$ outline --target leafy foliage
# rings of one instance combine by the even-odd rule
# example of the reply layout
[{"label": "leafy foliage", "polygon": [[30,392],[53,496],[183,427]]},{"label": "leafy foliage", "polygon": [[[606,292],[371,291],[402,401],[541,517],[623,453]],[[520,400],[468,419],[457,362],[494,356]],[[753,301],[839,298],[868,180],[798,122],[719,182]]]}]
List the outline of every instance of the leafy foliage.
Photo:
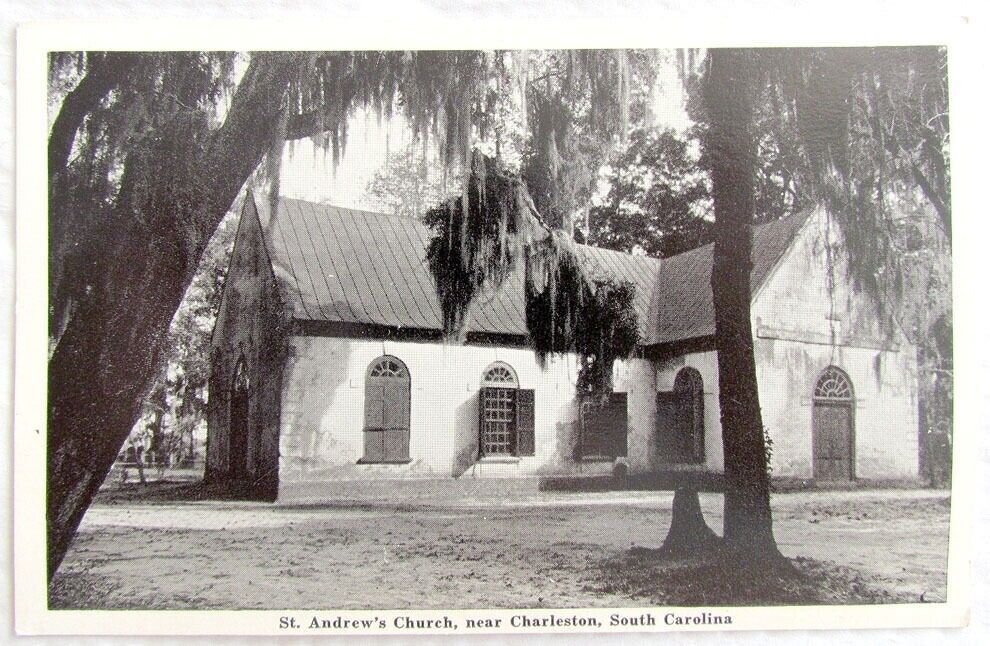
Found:
[{"label": "leafy foliage", "polygon": [[578,327],[574,347],[581,359],[582,365],[578,376],[577,389],[579,394],[602,395],[612,392],[612,373],[615,359],[626,358],[632,355],[639,341],[637,319],[633,305],[635,290],[632,284],[605,279],[596,282],[594,293],[587,296],[585,302],[586,311],[582,313],[581,321]]},{"label": "leafy foliage", "polygon": [[523,255],[526,242],[541,229],[531,201],[523,185],[519,180],[492,168],[493,161],[477,153],[467,180],[467,193],[427,211],[423,221],[434,231],[427,250],[427,261],[436,281],[443,317],[444,332],[449,335],[463,334],[469,321],[469,307],[484,287],[497,288],[509,273],[516,260]]},{"label": "leafy foliage", "polygon": [[603,202],[590,210],[588,243],[598,246],[628,252],[644,252],[651,256],[665,257],[693,248],[710,241],[712,223],[709,177],[697,167],[697,161],[691,153],[691,141],[678,135],[672,130],[638,128],[633,131],[623,152],[609,164],[606,175],[610,188]]},{"label": "leafy foliage", "polygon": [[[146,54],[96,53],[53,53],[49,60],[49,75],[54,93],[62,93],[62,108],[53,122],[50,145],[50,230],[53,250],[50,255],[51,331],[57,339],[74,308],[102,279],[106,246],[115,224],[107,211],[125,183],[127,188],[126,210],[136,210],[162,182],[179,177],[209,129],[215,126],[220,104],[230,93],[233,81],[234,54],[204,52]],[[166,164],[151,160],[146,152],[152,131],[164,138],[182,129],[185,136],[173,137]],[[175,183],[167,188],[180,197],[188,191]]]},{"label": "leafy foliage", "polygon": [[521,172],[538,210],[551,227],[569,229],[573,226],[573,217],[585,213],[597,184],[598,172],[620,141],[625,140],[629,123],[645,118],[645,104],[655,83],[658,55],[656,51],[638,50],[568,50],[530,53],[530,60],[538,66],[530,73],[526,86],[526,104],[530,136]]}]

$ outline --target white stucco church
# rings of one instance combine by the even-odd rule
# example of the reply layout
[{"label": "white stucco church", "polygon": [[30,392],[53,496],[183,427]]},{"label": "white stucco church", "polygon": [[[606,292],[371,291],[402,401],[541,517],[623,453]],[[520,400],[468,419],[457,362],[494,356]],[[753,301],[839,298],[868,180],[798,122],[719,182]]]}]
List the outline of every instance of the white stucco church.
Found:
[{"label": "white stucco church", "polygon": [[[581,252],[590,269],[633,283],[641,342],[635,358],[616,363],[613,402],[593,420],[576,403],[577,356],[557,357],[541,368],[527,343],[521,274],[478,299],[464,344],[444,343],[434,281],[424,261],[430,231],[417,220],[281,198],[273,218],[267,201],[250,197],[245,201],[213,339],[206,478],[252,483],[267,496],[285,500],[318,497],[343,487],[387,487],[429,481],[440,487],[510,478],[537,482],[621,472],[634,479],[682,473],[717,477],[723,467],[711,287],[711,244],[664,260],[586,247]],[[885,331],[871,300],[855,292],[824,212],[801,213],[753,230],[753,327],[762,413],[772,443],[773,476],[822,482],[914,479],[918,476],[917,350],[897,331]]]}]

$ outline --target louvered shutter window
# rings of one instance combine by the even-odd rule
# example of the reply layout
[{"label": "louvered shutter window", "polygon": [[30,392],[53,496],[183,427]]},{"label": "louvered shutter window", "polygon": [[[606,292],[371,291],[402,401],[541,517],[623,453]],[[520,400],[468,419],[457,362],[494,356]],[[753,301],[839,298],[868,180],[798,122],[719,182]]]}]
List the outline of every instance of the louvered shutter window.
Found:
[{"label": "louvered shutter window", "polygon": [[365,391],[365,435],[363,463],[384,462],[407,462],[409,457],[410,407],[410,376],[404,363],[394,357],[387,356],[374,360],[369,368]]},{"label": "louvered shutter window", "polygon": [[517,393],[516,428],[517,433],[516,454],[520,456],[535,456],[535,394],[533,389],[519,389]]}]

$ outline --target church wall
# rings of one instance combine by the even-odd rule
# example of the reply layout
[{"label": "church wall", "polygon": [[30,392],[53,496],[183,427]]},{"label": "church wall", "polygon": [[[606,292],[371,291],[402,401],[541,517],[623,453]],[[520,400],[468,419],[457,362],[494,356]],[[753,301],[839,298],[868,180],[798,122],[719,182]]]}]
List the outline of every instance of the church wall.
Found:
[{"label": "church wall", "polygon": [[[612,463],[574,462],[576,408],[574,397],[579,364],[573,355],[548,360],[545,370],[538,365],[534,353],[529,349],[419,342],[368,340],[317,336],[296,336],[289,338],[289,354],[283,374],[280,451],[280,481],[286,483],[385,478],[500,477],[611,473]],[[535,390],[535,456],[477,460],[478,433],[478,401],[483,371],[495,361],[507,362],[516,372],[520,388]],[[391,355],[405,363],[410,375],[410,419],[409,462],[405,464],[359,464],[364,452],[364,412],[365,376],[371,362],[384,355]],[[622,367],[616,369],[615,390],[623,392],[627,382],[648,371],[629,371]],[[646,414],[639,409],[637,420]]]},{"label": "church wall", "polygon": [[[910,479],[918,476],[916,365],[911,352],[824,345],[775,339],[756,338],[755,347],[762,418],[772,442],[772,474],[776,477],[812,479],[812,410],[814,385],[824,369],[831,365],[839,367],[848,374],[855,390],[854,424],[855,432],[855,477],[871,479]],[[722,472],[724,468],[722,448],[716,352],[705,352],[681,356],[657,363],[656,390],[671,390],[677,373],[684,367],[693,367],[702,374],[704,384],[706,471]],[[659,468],[652,429],[647,438],[634,445],[647,448],[633,455],[634,442],[630,440],[630,466],[635,473]]]},{"label": "church wall", "polygon": [[617,377],[621,374],[623,385],[627,393],[628,427],[628,456],[627,460],[630,473],[636,474],[650,471],[654,461],[656,413],[655,395],[656,391],[656,371],[652,362],[640,359],[634,359],[617,366]]},{"label": "church wall", "polygon": [[893,479],[912,478],[918,476],[917,411],[915,364],[912,353],[843,346],[832,346],[773,339],[758,339],[756,343],[758,374],[763,421],[773,441],[773,475],[812,479],[812,422],[814,385],[827,366],[837,366],[849,376],[854,392],[854,473],[857,478]]},{"label": "church wall", "polygon": [[823,371],[831,364],[848,374],[854,390],[854,469],[856,478],[912,478],[918,475],[918,418],[916,350],[890,322],[886,325],[872,298],[853,287],[844,250],[839,243],[837,226],[821,211],[810,219],[771,277],[756,297],[753,306],[755,346],[764,422],[774,441],[774,475],[812,478],[812,418],[814,386]]}]

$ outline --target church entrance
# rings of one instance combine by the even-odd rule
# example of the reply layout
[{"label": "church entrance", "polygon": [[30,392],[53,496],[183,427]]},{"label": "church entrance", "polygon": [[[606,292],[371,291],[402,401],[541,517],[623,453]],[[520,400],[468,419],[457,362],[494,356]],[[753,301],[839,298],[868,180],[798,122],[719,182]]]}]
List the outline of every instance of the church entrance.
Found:
[{"label": "church entrance", "polygon": [[816,480],[827,481],[847,481],[855,478],[854,461],[855,434],[854,429],[854,399],[852,386],[848,377],[838,368],[828,367],[816,383],[814,392],[812,440],[813,446],[813,475]]}]

